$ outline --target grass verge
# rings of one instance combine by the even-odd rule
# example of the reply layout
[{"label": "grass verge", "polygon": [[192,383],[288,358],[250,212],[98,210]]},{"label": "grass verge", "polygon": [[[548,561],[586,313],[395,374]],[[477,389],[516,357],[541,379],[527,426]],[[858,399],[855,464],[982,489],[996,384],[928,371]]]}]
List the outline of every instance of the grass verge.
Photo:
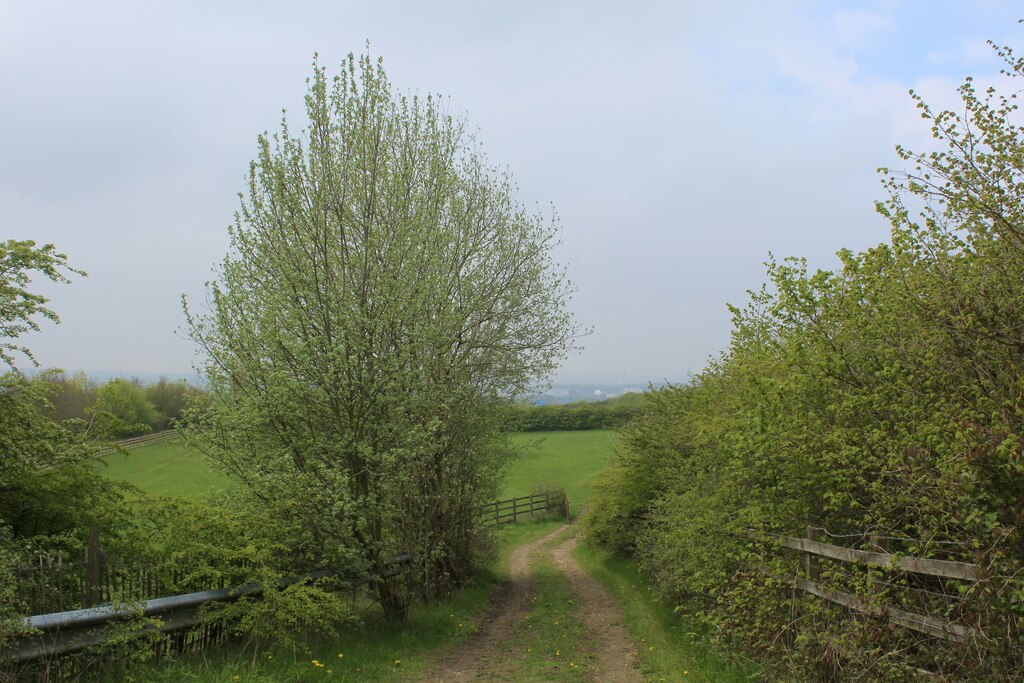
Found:
[{"label": "grass verge", "polygon": [[639,645],[640,662],[646,680],[655,682],[684,683],[704,681],[725,683],[758,680],[757,668],[753,664],[728,660],[718,653],[703,639],[694,625],[679,615],[655,594],[632,560],[619,557],[584,542],[575,549],[574,555],[586,572],[603,584],[622,609],[626,626]]}]

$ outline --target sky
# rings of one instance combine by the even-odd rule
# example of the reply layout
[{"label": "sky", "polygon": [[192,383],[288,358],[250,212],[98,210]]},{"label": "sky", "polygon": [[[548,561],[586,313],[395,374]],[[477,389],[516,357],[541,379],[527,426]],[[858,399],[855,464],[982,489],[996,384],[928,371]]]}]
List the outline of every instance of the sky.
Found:
[{"label": "sky", "polygon": [[228,250],[228,234],[260,132],[278,130],[284,109],[293,130],[303,123],[302,99],[315,52],[331,69],[368,44],[399,92],[440,93],[469,121],[490,161],[515,176],[521,205],[559,216],[562,242],[556,254],[578,289],[569,307],[588,333],[582,351],[565,361],[555,381],[640,383],[684,380],[729,345],[729,303],[740,304],[763,282],[767,256],[805,256],[812,267],[832,268],[839,248],[862,249],[888,239],[889,226],[873,209],[883,193],[877,167],[899,165],[893,146],[929,149],[929,130],[907,93],[912,87],[936,107],[956,106],[956,88],[969,74],[983,84],[997,81],[1000,63],[985,41],[1024,48],[1020,3],[998,1],[760,2],[472,2],[148,1],[0,2],[0,237],[53,243],[89,276],[61,286],[35,281],[63,322],[22,338],[43,365],[73,371],[189,375],[200,358],[184,331],[181,295],[200,305],[214,268]]}]

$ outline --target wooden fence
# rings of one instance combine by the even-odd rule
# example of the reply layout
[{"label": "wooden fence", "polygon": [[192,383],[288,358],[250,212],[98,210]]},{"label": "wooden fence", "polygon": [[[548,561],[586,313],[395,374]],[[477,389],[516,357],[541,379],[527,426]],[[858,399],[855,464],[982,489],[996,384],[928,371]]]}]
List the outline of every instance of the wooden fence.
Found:
[{"label": "wooden fence", "polygon": [[479,507],[479,514],[491,524],[498,525],[517,522],[520,517],[526,516],[533,518],[542,513],[547,514],[557,513],[569,520],[569,499],[563,492],[534,494],[503,500],[497,500]]},{"label": "wooden fence", "polygon": [[95,453],[96,456],[101,456],[116,452],[120,449],[131,449],[165,441],[178,436],[178,429],[170,429],[163,431],[117,441],[111,443],[98,449]]},{"label": "wooden fence", "polygon": [[[750,538],[803,552],[802,574],[793,578],[795,588],[868,616],[885,619],[893,624],[932,636],[958,642],[966,641],[977,634],[973,628],[957,622],[960,611],[958,603],[963,599],[964,583],[973,584],[982,575],[979,566],[972,563],[918,557],[887,552],[884,539],[865,535],[870,550],[855,549],[822,542],[823,530],[808,526],[805,539],[762,532],[749,532]],[[843,564],[864,567],[852,574],[844,569]],[[859,592],[839,588],[843,584],[860,586]],[[827,566],[819,557],[836,562]]]}]

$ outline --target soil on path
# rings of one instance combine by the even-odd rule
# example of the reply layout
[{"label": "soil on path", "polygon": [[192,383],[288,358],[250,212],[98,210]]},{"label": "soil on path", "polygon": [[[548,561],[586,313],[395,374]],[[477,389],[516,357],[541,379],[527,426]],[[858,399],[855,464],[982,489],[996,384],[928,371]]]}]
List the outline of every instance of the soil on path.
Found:
[{"label": "soil on path", "polygon": [[[488,616],[477,633],[444,660],[422,681],[432,683],[452,683],[484,680],[492,666],[502,662],[502,644],[511,638],[529,612],[533,595],[530,564],[532,555],[566,531],[567,527],[563,526],[537,540],[515,549],[510,556],[509,579],[493,602]],[[579,541],[574,533],[554,548],[552,555],[556,566],[568,579],[581,610],[582,618],[596,650],[597,668],[593,680],[603,683],[630,683],[643,680],[637,664],[637,656],[617,605],[601,584],[584,572],[570,553]]]}]

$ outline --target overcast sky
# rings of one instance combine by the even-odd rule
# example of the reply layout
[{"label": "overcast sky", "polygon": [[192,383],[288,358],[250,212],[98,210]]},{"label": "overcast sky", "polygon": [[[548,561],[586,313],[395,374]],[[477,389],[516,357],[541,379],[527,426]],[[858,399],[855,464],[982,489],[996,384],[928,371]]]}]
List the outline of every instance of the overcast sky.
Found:
[{"label": "overcast sky", "polygon": [[992,79],[1000,67],[984,40],[1024,47],[1020,4],[993,0],[897,2],[455,2],[0,2],[0,237],[52,242],[89,276],[59,288],[36,282],[64,321],[24,339],[44,365],[73,370],[185,374],[196,361],[194,346],[182,333],[181,293],[200,301],[212,267],[227,252],[227,234],[259,132],[278,128],[283,107],[294,129],[303,121],[301,103],[314,52],[332,67],[368,41],[402,91],[440,92],[477,128],[488,158],[514,173],[521,203],[559,214],[565,243],[559,253],[579,291],[571,306],[581,324],[594,328],[581,354],[567,360],[558,379],[639,382],[684,379],[729,344],[728,303],[743,304],[746,290],[761,286],[767,254],[807,256],[812,266],[833,267],[838,248],[861,249],[888,238],[888,225],[874,213],[873,202],[883,196],[876,167],[895,164],[894,144],[925,148],[929,132],[906,92],[914,87],[934,103],[951,103],[964,76]]}]

